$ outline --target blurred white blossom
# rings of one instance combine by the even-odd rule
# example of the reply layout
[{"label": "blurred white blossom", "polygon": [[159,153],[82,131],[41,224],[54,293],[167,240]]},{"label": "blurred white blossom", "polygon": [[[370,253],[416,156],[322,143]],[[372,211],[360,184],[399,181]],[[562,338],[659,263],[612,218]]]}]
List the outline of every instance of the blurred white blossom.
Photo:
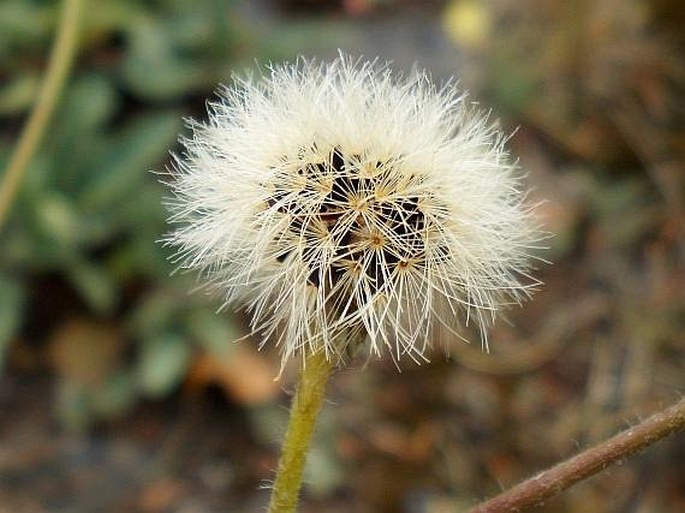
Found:
[{"label": "blurred white blossom", "polygon": [[219,100],[210,103],[207,122],[190,121],[192,136],[182,141],[186,152],[176,157],[169,182],[174,197],[168,203],[175,228],[166,241],[177,247],[176,262],[182,268],[199,270],[206,284],[229,302],[247,306],[254,331],[281,349],[284,360],[301,350],[322,351],[335,358],[344,355],[351,344],[365,343],[370,354],[388,353],[397,361],[405,357],[422,361],[433,343],[461,337],[463,326],[472,321],[480,327],[482,342],[487,345],[486,330],[500,307],[526,299],[538,282],[529,276],[531,250],[540,239],[521,185],[521,173],[508,157],[503,133],[452,84],[437,90],[425,73],[417,72],[408,78],[397,77],[386,67],[341,56],[327,65],[301,59],[297,63],[271,67],[266,74],[239,80],[221,90]]}]

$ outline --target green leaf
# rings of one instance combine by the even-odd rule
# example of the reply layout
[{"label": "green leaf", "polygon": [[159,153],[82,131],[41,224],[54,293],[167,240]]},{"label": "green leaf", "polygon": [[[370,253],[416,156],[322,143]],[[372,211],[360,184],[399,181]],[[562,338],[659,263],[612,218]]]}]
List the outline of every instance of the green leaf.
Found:
[{"label": "green leaf", "polygon": [[89,306],[96,312],[102,314],[111,313],[115,308],[118,298],[117,284],[113,278],[102,265],[98,265],[81,259],[76,259],[75,261],[69,262],[66,271],[75,287]]},{"label": "green leaf", "polygon": [[91,73],[81,77],[71,85],[65,103],[61,109],[62,115],[60,121],[70,129],[71,134],[76,136],[84,134],[92,135],[94,130],[101,129],[113,116],[118,105],[118,99],[113,84],[100,74]]},{"label": "green leaf", "polygon": [[0,89],[0,117],[16,115],[29,108],[35,102],[40,81],[40,74],[36,72],[25,72],[15,77],[9,77],[8,83]]},{"label": "green leaf", "polygon": [[235,326],[233,317],[225,314],[220,315],[208,308],[194,310],[188,314],[186,325],[195,339],[202,344],[205,349],[216,354],[226,355],[229,352],[234,342],[241,338],[242,335],[239,329]]},{"label": "green leaf", "polygon": [[117,0],[115,3],[110,0],[89,0],[87,9],[85,9],[85,21],[83,24],[83,40],[86,41],[93,39],[97,41],[105,39],[114,32],[123,32],[132,24],[138,20],[147,18],[151,15],[146,11],[147,3],[139,0]]},{"label": "green leaf", "polygon": [[163,157],[165,151],[174,141],[181,127],[181,115],[175,112],[165,112],[146,115],[130,123],[122,133],[112,137],[109,150],[102,160],[102,165],[97,169],[92,170],[91,179],[84,190],[79,201],[84,211],[96,211],[113,207],[118,203],[136,203],[141,185],[152,179],[149,173],[150,168]]},{"label": "green leaf", "polygon": [[189,365],[192,352],[190,345],[184,338],[176,334],[165,334],[144,341],[138,368],[138,383],[143,393],[152,397],[160,397],[169,392],[180,383]]},{"label": "green leaf", "polygon": [[52,3],[34,2],[29,2],[21,0],[5,0],[0,3],[0,62],[7,62],[4,60],[16,56],[11,54],[21,47],[35,47],[40,43],[44,43],[47,37],[53,33],[56,20],[56,10],[60,7]]},{"label": "green leaf", "polygon": [[[162,18],[149,17],[148,19],[139,19],[130,25],[128,35],[128,51],[123,62],[122,73],[125,82],[136,95],[151,100],[167,100],[179,97],[191,91],[208,87],[210,83],[214,83],[214,74],[217,68],[217,62],[212,66],[212,60],[206,51],[194,51],[177,40],[179,32],[172,23]],[[197,29],[204,29],[206,25],[195,26],[194,39],[196,44],[207,36]]]},{"label": "green leaf", "polygon": [[137,336],[142,338],[146,338],[170,328],[176,320],[181,301],[187,298],[181,298],[173,293],[173,292],[163,288],[150,294],[139,303],[130,321],[130,327]]},{"label": "green leaf", "polygon": [[61,246],[71,246],[75,244],[79,233],[78,226],[80,222],[79,218],[71,203],[68,198],[58,193],[47,193],[42,197],[40,202],[36,205],[37,221],[40,231],[53,242],[57,243]]}]

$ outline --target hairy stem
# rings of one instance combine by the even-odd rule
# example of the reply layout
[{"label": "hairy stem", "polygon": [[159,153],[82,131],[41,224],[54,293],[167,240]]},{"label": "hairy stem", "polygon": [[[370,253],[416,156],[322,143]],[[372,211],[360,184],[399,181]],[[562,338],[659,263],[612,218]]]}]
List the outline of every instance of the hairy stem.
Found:
[{"label": "hairy stem", "polygon": [[685,429],[685,399],[681,399],[678,403],[657,413],[641,423],[624,431],[610,439],[525,481],[505,492],[471,509],[468,513],[491,513],[520,512],[532,507],[541,505],[544,501],[560,493],[573,485],[642,450],[660,440],[674,433]]},{"label": "hairy stem", "polygon": [[320,351],[316,353],[307,355],[300,373],[300,379],[297,391],[292,403],[289,423],[284,442],[268,511],[270,513],[292,513],[296,511],[303,470],[316,419],[322,405],[325,393],[326,384],[334,366],[332,362],[327,360],[324,352]]},{"label": "hairy stem", "polygon": [[82,15],[84,0],[64,0],[61,17],[58,28],[56,40],[53,46],[47,72],[37,100],[7,166],[0,187],[0,229],[2,227],[18,190],[25,172],[44,132],[70,71],[77,45],[79,27]]}]

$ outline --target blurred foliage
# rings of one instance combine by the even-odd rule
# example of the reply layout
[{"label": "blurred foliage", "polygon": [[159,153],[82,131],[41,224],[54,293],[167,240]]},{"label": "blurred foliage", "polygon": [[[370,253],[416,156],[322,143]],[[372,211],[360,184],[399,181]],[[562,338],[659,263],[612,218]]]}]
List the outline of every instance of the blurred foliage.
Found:
[{"label": "blurred foliage", "polygon": [[[39,151],[33,159],[7,225],[0,236],[0,366],[26,363],[25,353],[36,355],[49,347],[49,366],[58,377],[58,410],[62,420],[74,427],[83,427],[99,417],[124,413],[140,396],[161,397],[173,390],[184,380],[201,352],[225,357],[227,344],[240,337],[231,317],[214,315],[215,306],[200,295],[188,296],[195,283],[183,277],[168,278],[174,267],[167,262],[169,251],[155,243],[166,230],[163,191],[150,169],[160,170],[182,127],[182,115],[202,109],[202,98],[230,73],[243,54],[265,53],[276,57],[271,44],[287,55],[297,49],[279,43],[292,36],[284,30],[265,43],[256,42],[236,12],[235,4],[218,0],[119,1],[93,0],[86,3],[86,18],[75,71]],[[4,168],[15,140],[38,89],[54,34],[58,2],[8,0],[0,3],[0,117],[4,127],[0,134],[0,168]]]}]

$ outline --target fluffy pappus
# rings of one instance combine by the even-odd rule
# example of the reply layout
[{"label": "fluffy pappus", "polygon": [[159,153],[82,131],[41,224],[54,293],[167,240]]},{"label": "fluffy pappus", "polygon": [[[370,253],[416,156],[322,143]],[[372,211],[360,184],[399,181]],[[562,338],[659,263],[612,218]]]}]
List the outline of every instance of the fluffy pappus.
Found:
[{"label": "fluffy pappus", "polygon": [[526,299],[538,283],[529,274],[532,250],[541,238],[521,184],[522,173],[508,158],[503,132],[451,84],[438,90],[423,71],[402,79],[375,62],[356,61],[342,55],[327,65],[305,60],[270,68],[262,75],[240,79],[219,91],[219,99],[209,104],[207,122],[188,122],[193,135],[182,140],[186,153],[175,157],[168,183],[174,195],[168,202],[174,229],[165,240],[178,249],[174,260],[180,268],[199,270],[206,285],[230,303],[248,307],[254,332],[281,348],[284,362],[299,351],[325,351],[332,359],[344,356],[354,344],[366,343],[369,354],[424,360],[435,342],[462,337],[462,327],[472,321],[480,327],[483,345],[487,345],[486,330],[502,307]]}]

